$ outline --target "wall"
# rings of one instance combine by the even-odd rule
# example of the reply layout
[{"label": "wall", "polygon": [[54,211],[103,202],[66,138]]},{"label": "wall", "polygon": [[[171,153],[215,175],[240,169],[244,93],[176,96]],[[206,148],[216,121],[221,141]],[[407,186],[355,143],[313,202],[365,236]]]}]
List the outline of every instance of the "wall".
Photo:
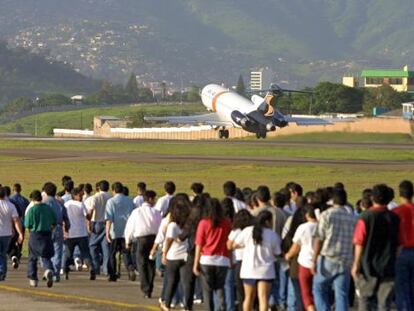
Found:
[{"label": "wall", "polygon": [[[54,130],[55,136],[64,137],[73,137],[77,134],[80,137],[91,136],[91,132],[96,137],[132,139],[155,139],[188,140],[211,139],[218,139],[218,132],[212,129],[208,126],[201,126],[173,128],[141,128],[137,129],[121,128],[111,128],[105,124],[99,130],[94,132],[90,131],[63,130],[57,129]],[[400,118],[362,118],[352,122],[339,122],[332,125],[310,126],[299,126],[292,124],[282,129],[278,128],[276,132],[267,133],[269,137],[297,134],[321,132],[338,132],[361,133],[399,133],[412,135],[414,127],[414,122]],[[255,135],[247,132],[240,129],[229,128],[230,138],[240,138]]]}]

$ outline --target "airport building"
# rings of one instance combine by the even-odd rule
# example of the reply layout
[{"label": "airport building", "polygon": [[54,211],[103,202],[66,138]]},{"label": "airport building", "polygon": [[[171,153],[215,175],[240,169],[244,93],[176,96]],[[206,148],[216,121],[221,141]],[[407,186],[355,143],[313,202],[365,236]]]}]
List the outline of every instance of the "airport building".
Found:
[{"label": "airport building", "polygon": [[270,84],[274,82],[273,79],[274,77],[273,72],[270,68],[266,67],[265,67],[258,70],[251,71],[250,76],[250,90],[255,91],[269,88]]},{"label": "airport building", "polygon": [[[363,87],[371,88],[378,87],[385,84],[390,86],[399,92],[406,92],[414,94],[414,71],[409,71],[407,64],[402,70],[391,69],[389,70],[362,70],[361,76],[363,80]],[[352,87],[359,87],[359,78],[351,76],[347,76],[342,78],[342,83],[347,86]]]}]

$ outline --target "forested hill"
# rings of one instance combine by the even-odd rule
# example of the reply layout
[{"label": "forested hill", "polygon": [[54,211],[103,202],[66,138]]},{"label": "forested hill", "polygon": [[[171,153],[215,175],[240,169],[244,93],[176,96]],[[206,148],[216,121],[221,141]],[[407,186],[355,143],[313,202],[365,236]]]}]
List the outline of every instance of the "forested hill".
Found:
[{"label": "forested hill", "polygon": [[39,55],[31,53],[21,48],[15,49],[8,48],[4,42],[0,42],[0,105],[10,101],[17,97],[25,96],[34,97],[46,93],[61,93],[69,95],[74,95],[80,93],[88,93],[97,90],[101,83],[85,76],[75,71],[68,65],[58,62],[49,60]]},{"label": "forested hill", "polygon": [[84,73],[107,79],[125,79],[131,71],[159,79],[192,81],[201,82],[237,79],[239,73],[248,71],[251,66],[269,65],[275,67],[281,78],[292,79],[300,77],[307,81],[340,75],[363,66],[388,66],[400,67],[404,64],[414,64],[414,23],[414,8],[412,0],[197,0],[3,0],[0,15],[0,35],[15,46],[24,46],[36,51],[49,49],[56,59],[68,61]]}]

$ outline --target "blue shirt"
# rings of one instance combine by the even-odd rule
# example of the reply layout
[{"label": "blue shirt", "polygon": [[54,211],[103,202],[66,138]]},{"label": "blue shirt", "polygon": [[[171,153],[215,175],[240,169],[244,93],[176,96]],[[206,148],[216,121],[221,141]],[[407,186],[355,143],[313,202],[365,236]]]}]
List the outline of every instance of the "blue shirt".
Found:
[{"label": "blue shirt", "polygon": [[10,202],[14,204],[16,208],[19,215],[19,218],[23,219],[25,214],[26,209],[30,202],[24,197],[18,193],[11,195],[10,198]]},{"label": "blue shirt", "polygon": [[70,227],[69,217],[68,219],[66,208],[53,197],[47,196],[42,202],[46,204],[53,208],[56,214],[57,218],[57,225],[63,226],[62,225],[64,221],[66,227],[68,231]]},{"label": "blue shirt", "polygon": [[123,238],[126,224],[129,217],[135,207],[134,203],[133,203],[132,199],[122,194],[117,194],[108,200],[106,204],[105,215],[105,220],[111,221],[112,223],[110,231],[110,235],[112,239]]}]

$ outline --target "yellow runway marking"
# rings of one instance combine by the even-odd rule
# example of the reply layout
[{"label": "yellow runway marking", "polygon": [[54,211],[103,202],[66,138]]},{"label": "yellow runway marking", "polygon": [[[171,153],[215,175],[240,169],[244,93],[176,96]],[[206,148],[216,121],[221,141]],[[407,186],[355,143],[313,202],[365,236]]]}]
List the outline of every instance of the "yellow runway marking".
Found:
[{"label": "yellow runway marking", "polygon": [[56,293],[52,293],[40,290],[35,290],[25,289],[14,287],[1,285],[0,290],[4,290],[9,292],[13,292],[23,294],[28,294],[34,296],[64,300],[74,302],[79,302],[103,305],[122,308],[128,309],[145,310],[159,310],[159,307],[149,305],[133,304],[116,301],[109,300],[99,299],[88,297],[60,294]]}]

